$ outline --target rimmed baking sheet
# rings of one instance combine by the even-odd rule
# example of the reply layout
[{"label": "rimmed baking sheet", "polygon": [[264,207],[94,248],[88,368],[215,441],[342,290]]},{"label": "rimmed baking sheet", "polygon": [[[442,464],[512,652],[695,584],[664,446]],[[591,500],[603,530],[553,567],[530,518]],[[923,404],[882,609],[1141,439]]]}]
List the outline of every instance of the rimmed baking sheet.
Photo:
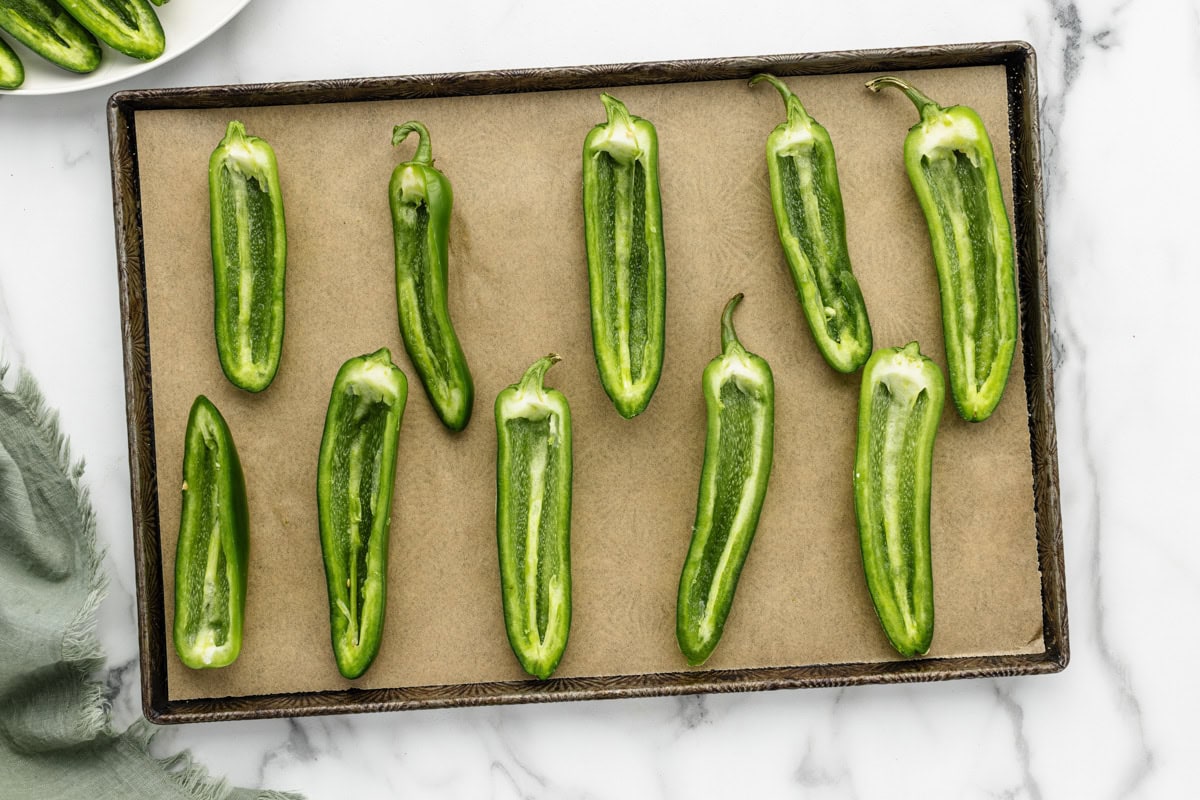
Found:
[{"label": "rimmed baking sheet", "polygon": [[[1067,660],[1041,224],[1033,56],[1027,45],[1002,43],[941,48],[266,86],[139,91],[116,95],[110,107],[126,348],[145,711],[160,722],[1054,671]],[[903,662],[882,637],[862,579],[850,486],[858,376],[839,376],[822,363],[801,315],[773,227],[763,141],[785,112],[773,89],[747,89],[745,78],[764,68],[783,76],[835,140],[847,214],[850,253],[870,311],[877,347],[916,341],[944,367],[936,283],[924,224],[903,170],[900,147],[917,113],[900,94],[870,95],[864,78],[903,68],[931,97],[978,109],[992,136],[1018,243],[1023,345],[999,411],[983,425],[964,423],[948,402],[935,452],[932,529],[937,627],[929,658]],[[603,118],[598,92],[609,90],[658,126],[668,272],[667,353],[662,381],[647,412],[622,421],[601,390],[592,358],[580,208],[580,151],[584,133]],[[387,345],[411,382],[394,497],[387,624],[381,654],[364,677],[346,682],[334,667],[315,514],[316,455],[330,383],[342,360]],[[567,654],[550,682],[526,681],[503,636],[494,539],[494,396],[535,358],[552,349],[565,357],[548,378],[572,403],[576,448],[573,529],[574,620]],[[745,345],[771,362],[778,387],[775,464],[758,534],[721,645],[703,669],[688,670],[674,640],[675,591],[694,513],[704,434],[700,371],[719,350],[718,314],[737,290],[747,294],[736,320]],[[219,372],[213,341],[206,174],[207,156],[234,117],[271,142],[279,158],[288,229],[287,325],[282,368],[272,388],[254,397],[232,387]],[[229,421],[245,468],[252,516],[252,561],[243,654],[233,667],[214,671],[189,671],[169,647],[183,426],[197,393],[212,398]],[[392,167],[412,150],[390,147],[391,126],[415,118],[430,126],[436,162],[454,184],[456,203],[451,225],[451,310],[478,387],[474,419],[464,434],[448,434],[437,421],[404,354],[396,323],[386,186]]]}]

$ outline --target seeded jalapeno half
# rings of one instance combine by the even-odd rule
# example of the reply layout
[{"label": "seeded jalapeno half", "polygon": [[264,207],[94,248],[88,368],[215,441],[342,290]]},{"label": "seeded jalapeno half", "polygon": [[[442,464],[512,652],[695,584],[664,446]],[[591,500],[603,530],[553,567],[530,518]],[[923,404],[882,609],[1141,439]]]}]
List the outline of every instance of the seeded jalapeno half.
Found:
[{"label": "seeded jalapeno half", "polygon": [[941,107],[909,84],[895,77],[880,77],[866,84],[873,91],[892,86],[904,92],[920,111],[920,120],[909,130],[904,143],[904,164],[928,226],[939,285],[944,336],[952,397],[963,419],[980,422],[990,416],[1000,401],[1011,367],[1018,334],[1018,311],[1015,284],[1013,242],[991,141],[977,112],[965,106]]},{"label": "seeded jalapeno half", "polygon": [[346,679],[362,676],[377,655],[381,641],[386,608],[387,569],[392,497],[400,429],[407,396],[407,379],[392,362],[387,347],[370,354],[350,359],[339,368],[331,393],[320,450],[317,477],[318,517],[329,599],[332,645],[338,669]]},{"label": "seeded jalapeno half", "polygon": [[524,670],[538,678],[548,678],[557,667],[567,643],[571,619],[570,530],[572,489],[572,432],[570,408],[562,392],[544,387],[545,373],[560,358],[553,353],[535,362],[518,382],[501,391],[495,403],[498,448],[497,461],[497,535],[504,616],[509,643]]},{"label": "seeded jalapeno half", "polygon": [[210,228],[214,283],[214,324],[217,350],[221,368],[232,383],[245,391],[260,392],[272,384],[279,367],[283,345],[287,246],[283,206],[277,162],[273,149],[264,139],[248,135],[242,122],[231,121],[223,138],[209,159]]},{"label": "seeded jalapeno half", "polygon": [[451,184],[434,166],[428,130],[419,122],[413,121],[393,128],[393,145],[399,145],[414,131],[419,138],[414,158],[400,164],[393,171],[389,186],[389,197],[394,236],[396,291],[399,325],[406,350],[430,401],[444,425],[454,431],[462,430],[470,420],[474,396],[473,381],[461,346],[451,322],[448,307],[448,235],[453,199]]},{"label": "seeded jalapeno half", "polygon": [[927,653],[932,638],[934,619],[930,533],[932,450],[944,403],[944,380],[936,363],[921,354],[916,341],[902,348],[877,349],[865,367],[861,381],[854,480],[855,508],[867,585],[884,632],[895,649],[906,657]]},{"label": "seeded jalapeno half", "polygon": [[872,335],[864,299],[851,267],[846,237],[846,222],[832,141],[826,129],[807,113],[800,101],[782,81],[772,75],[760,74],[751,79],[751,85],[765,80],[775,87],[785,101],[788,118],[769,134],[766,147],[771,198],[779,236],[802,309],[817,346],[827,363],[838,372],[851,373],[863,365],[872,353]]},{"label": "seeded jalapeno half", "polygon": [[646,409],[661,376],[664,350],[666,272],[658,175],[658,138],[653,123],[630,114],[620,101],[604,93],[601,98],[607,113],[607,121],[594,127],[586,136],[583,152],[583,201],[593,346],[602,386],[623,418],[631,418]]},{"label": "seeded jalapeno half", "polygon": [[723,352],[704,368],[702,383],[707,413],[705,452],[691,542],[680,580],[677,605],[677,640],[690,665],[703,664],[717,646],[733,602],[738,581],[755,534],[771,470],[773,454],[774,388],[772,371],[765,360],[743,348],[733,327],[733,311],[742,298],[740,293],[729,301],[722,316],[721,333]]},{"label": "seeded jalapeno half", "polygon": [[183,664],[195,669],[223,667],[233,663],[241,651],[249,551],[249,516],[244,475],[230,430],[216,407],[202,394],[193,403],[186,427],[183,472],[181,521],[175,563],[175,611],[173,629],[174,646]]}]

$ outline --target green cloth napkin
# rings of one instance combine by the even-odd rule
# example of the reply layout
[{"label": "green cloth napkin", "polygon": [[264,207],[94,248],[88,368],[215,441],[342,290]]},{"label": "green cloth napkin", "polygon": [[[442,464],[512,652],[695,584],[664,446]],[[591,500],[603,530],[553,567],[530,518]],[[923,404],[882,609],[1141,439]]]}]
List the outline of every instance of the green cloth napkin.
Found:
[{"label": "green cloth napkin", "polygon": [[80,479],[84,466],[71,463],[67,443],[31,377],[23,373],[13,389],[3,383],[7,368],[0,365],[0,798],[7,800],[75,798],[90,800],[280,800],[300,798],[294,794],[233,788],[213,778],[185,752],[159,759],[148,754],[153,729],[143,719],[121,734],[113,731],[104,688],[91,677],[105,662],[95,633],[97,608],[107,589],[101,554],[97,549],[94,514]]}]

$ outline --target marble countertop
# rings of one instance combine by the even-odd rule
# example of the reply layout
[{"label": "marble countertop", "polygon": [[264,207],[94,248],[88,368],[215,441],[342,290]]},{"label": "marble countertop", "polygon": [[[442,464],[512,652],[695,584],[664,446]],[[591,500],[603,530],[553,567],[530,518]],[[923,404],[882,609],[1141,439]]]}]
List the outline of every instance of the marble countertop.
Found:
[{"label": "marble countertop", "polygon": [[904,796],[1031,798],[1195,797],[1200,701],[1194,671],[1200,652],[1192,627],[1200,609],[1200,536],[1182,500],[1195,490],[1200,425],[1178,423],[1196,412],[1200,378],[1177,365],[1194,361],[1192,315],[1200,290],[1195,241],[1200,152],[1192,143],[1200,117],[1200,5],[1182,0],[1143,4],[1112,0],[953,4],[919,0],[857,4],[638,2],[614,1],[580,11],[553,0],[408,4],[363,0],[334,15],[318,0],[256,0],[231,24],[191,52],[124,85],[53,98],[0,97],[0,330],[5,358],[33,371],[82,457],[112,580],[100,621],[117,724],[127,724],[140,714],[126,432],[105,113],[106,99],[117,88],[254,82],[795,52],[1010,39],[1027,40],[1038,50],[1059,453],[1072,656],[1068,670],[1051,676],[912,685],[468,709],[181,726],[163,729],[157,749],[184,748],[235,784],[304,790],[310,798],[403,796],[465,798],[883,797]]}]

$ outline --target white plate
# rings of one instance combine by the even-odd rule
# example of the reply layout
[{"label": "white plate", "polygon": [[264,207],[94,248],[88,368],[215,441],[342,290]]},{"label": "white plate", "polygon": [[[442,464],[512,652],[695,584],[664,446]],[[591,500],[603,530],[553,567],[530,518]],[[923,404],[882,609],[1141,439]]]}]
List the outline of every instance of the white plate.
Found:
[{"label": "white plate", "polygon": [[95,88],[133,77],[167,62],[194,47],[223,26],[248,4],[251,0],[175,0],[155,9],[166,35],[166,49],[158,59],[146,62],[125,56],[104,45],[101,64],[94,72],[78,74],[61,69],[31,51],[2,31],[0,35],[18,52],[26,72],[25,81],[18,90],[0,90],[0,97],[11,94],[42,95],[66,93]]}]

